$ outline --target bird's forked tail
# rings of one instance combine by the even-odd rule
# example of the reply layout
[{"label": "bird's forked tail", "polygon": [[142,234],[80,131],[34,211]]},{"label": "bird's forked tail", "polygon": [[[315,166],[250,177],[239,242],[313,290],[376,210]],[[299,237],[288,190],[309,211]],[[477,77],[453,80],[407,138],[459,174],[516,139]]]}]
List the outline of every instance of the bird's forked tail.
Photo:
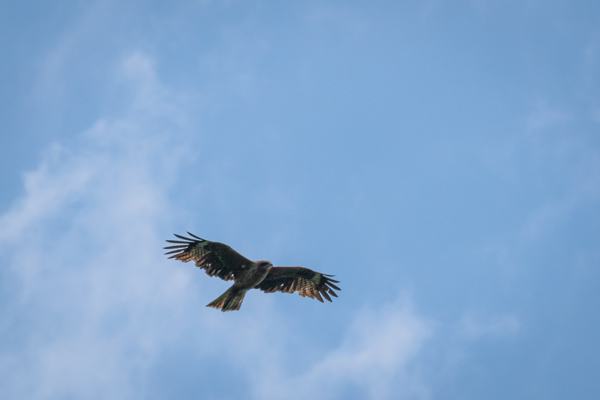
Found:
[{"label": "bird's forked tail", "polygon": [[239,310],[245,296],[247,289],[239,289],[232,286],[225,292],[220,296],[212,302],[206,306],[218,309],[224,312],[228,311]]}]

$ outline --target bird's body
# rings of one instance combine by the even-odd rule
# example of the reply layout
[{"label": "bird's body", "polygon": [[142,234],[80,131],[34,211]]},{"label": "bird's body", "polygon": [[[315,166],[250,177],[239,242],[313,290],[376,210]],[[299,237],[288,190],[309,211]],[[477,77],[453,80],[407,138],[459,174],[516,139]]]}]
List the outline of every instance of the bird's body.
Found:
[{"label": "bird's body", "polygon": [[184,262],[194,261],[199,268],[204,269],[209,276],[217,276],[226,281],[234,279],[234,283],[225,293],[206,306],[228,311],[238,310],[247,291],[254,288],[259,289],[267,293],[279,291],[286,293],[292,293],[296,291],[303,297],[316,298],[323,303],[322,296],[331,301],[330,295],[337,297],[333,289],[340,290],[333,282],[338,283],[338,281],[331,279],[331,275],[322,274],[306,268],[298,267],[274,267],[270,261],[251,261],[238,253],[226,244],[204,240],[188,232],[194,239],[181,236],[176,234],[175,236],[184,240],[166,240],[177,245],[165,247],[165,249],[175,249],[165,254],[174,254],[168,258],[175,258]]},{"label": "bird's body", "polygon": [[260,261],[256,262],[252,262],[247,266],[241,270],[235,280],[235,285],[239,285],[239,287],[250,289],[255,287],[263,281],[273,266],[270,262],[266,261]]}]

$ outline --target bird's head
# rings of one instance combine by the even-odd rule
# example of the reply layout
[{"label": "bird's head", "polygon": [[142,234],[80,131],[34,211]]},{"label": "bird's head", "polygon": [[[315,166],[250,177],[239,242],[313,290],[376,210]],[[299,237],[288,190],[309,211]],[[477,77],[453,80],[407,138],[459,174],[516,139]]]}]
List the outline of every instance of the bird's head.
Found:
[{"label": "bird's head", "polygon": [[256,263],[260,266],[258,267],[269,268],[273,267],[272,263],[270,261],[262,260],[260,261],[259,261]]}]

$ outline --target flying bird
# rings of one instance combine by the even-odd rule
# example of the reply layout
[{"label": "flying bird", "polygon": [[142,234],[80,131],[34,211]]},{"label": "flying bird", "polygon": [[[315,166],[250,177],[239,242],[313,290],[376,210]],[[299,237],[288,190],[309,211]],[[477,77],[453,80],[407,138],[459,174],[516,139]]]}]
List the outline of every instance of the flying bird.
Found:
[{"label": "flying bird", "polygon": [[174,258],[183,262],[194,261],[196,266],[204,270],[210,276],[216,276],[226,281],[233,280],[234,284],[220,296],[206,306],[226,311],[239,310],[246,292],[251,289],[259,289],[266,293],[272,293],[276,292],[291,293],[298,292],[301,297],[315,298],[323,303],[323,297],[331,302],[331,296],[338,297],[333,289],[342,290],[334,284],[340,282],[330,278],[334,275],[328,275],[316,272],[310,269],[301,267],[274,267],[270,261],[252,261],[243,256],[227,245],[222,243],[209,241],[187,232],[192,238],[174,234],[179,240],[165,240],[176,245],[163,247],[169,251],[165,255],[173,254],[168,258]]}]

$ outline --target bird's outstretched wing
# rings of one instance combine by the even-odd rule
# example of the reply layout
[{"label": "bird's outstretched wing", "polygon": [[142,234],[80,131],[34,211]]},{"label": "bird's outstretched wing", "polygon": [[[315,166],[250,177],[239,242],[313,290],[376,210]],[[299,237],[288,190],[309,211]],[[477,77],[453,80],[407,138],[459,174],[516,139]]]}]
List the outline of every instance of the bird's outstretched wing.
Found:
[{"label": "bird's outstretched wing", "polygon": [[330,294],[335,297],[337,296],[333,289],[342,290],[333,283],[339,283],[339,281],[331,279],[332,275],[322,274],[306,268],[300,267],[272,267],[266,277],[257,287],[266,293],[272,293],[278,291],[285,293],[292,293],[296,291],[303,297],[316,298],[323,303],[323,297],[331,302]]},{"label": "bird's outstretched wing", "polygon": [[204,270],[210,276],[217,276],[226,281],[234,279],[235,275],[241,271],[244,267],[249,265],[252,262],[227,245],[222,243],[209,241],[198,237],[188,232],[193,239],[175,234],[176,237],[183,240],[166,240],[176,245],[164,247],[164,249],[171,250],[165,255],[172,254],[169,258],[174,258],[184,262],[195,261],[196,266]]}]

